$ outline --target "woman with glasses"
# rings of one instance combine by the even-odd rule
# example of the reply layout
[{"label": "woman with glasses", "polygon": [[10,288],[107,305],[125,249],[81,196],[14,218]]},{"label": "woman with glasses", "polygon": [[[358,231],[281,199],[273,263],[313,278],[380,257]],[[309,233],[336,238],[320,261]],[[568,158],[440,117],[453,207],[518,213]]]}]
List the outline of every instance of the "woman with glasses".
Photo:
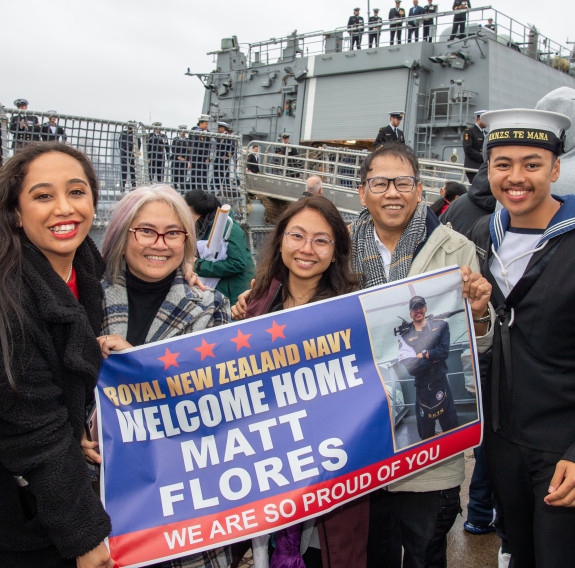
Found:
[{"label": "woman with glasses", "polygon": [[[102,335],[99,339],[104,358],[113,351],[157,341],[224,324],[230,321],[229,302],[220,292],[189,286],[184,277],[183,267],[193,263],[196,248],[192,216],[184,199],[169,186],[156,185],[149,187],[139,187],[124,197],[114,208],[103,242],[102,251],[106,266],[104,284],[104,318]],[[155,565],[162,568],[185,567],[227,568],[230,560],[229,548],[225,547],[207,551],[184,558]]]},{"label": "woman with glasses", "polygon": [[[350,261],[351,247],[347,227],[333,203],[322,197],[307,197],[295,202],[281,215],[259,262],[255,285],[247,301],[247,318],[298,306],[348,293],[357,289],[356,279],[352,273]],[[293,566],[317,567],[322,566],[346,566],[359,565],[353,545],[346,539],[334,537],[333,528],[341,535],[341,527],[367,532],[367,523],[362,527],[357,526],[357,519],[365,519],[357,512],[364,504],[355,502],[319,519],[283,529],[274,534],[275,550],[271,560],[270,567]],[[267,539],[259,537],[253,541],[256,568],[267,565]],[[299,551],[304,552],[303,561]],[[319,530],[313,529],[316,523]]]}]

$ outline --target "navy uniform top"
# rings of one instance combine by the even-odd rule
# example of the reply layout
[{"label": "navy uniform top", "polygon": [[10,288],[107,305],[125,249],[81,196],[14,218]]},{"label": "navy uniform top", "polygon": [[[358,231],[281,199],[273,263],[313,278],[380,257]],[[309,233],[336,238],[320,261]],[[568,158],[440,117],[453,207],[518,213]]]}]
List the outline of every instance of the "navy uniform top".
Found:
[{"label": "navy uniform top", "polygon": [[[410,374],[415,377],[415,388],[427,387],[444,379],[448,370],[447,359],[449,354],[450,340],[449,326],[444,320],[427,318],[425,326],[418,332],[412,322],[410,328],[400,337],[400,360]],[[417,355],[426,351],[427,355],[422,358],[417,358]]]},{"label": "navy uniform top", "polygon": [[397,127],[397,136],[391,125],[387,125],[387,126],[380,128],[377,136],[373,146],[374,151],[378,147],[385,144],[396,142],[405,143],[404,132]]},{"label": "navy uniform top", "polygon": [[[390,20],[397,19],[401,19],[405,18],[405,10],[402,8],[392,8],[389,12],[388,19]],[[396,23],[398,24],[390,24],[393,26],[397,26],[402,24],[400,23]]]},{"label": "navy uniform top", "polygon": [[482,153],[485,137],[484,133],[477,124],[468,128],[464,131],[462,143],[465,155],[464,166],[477,169],[484,162]]},{"label": "navy uniform top", "polygon": [[349,18],[347,26],[348,30],[350,34],[355,35],[363,33],[364,29],[364,20],[362,16],[356,16],[354,15]]},{"label": "navy uniform top", "polygon": [[[438,6],[434,4],[429,4],[425,6],[424,6],[423,10],[425,15],[427,16],[436,14],[438,10]],[[431,23],[434,19],[427,17],[423,19],[425,23]]]}]

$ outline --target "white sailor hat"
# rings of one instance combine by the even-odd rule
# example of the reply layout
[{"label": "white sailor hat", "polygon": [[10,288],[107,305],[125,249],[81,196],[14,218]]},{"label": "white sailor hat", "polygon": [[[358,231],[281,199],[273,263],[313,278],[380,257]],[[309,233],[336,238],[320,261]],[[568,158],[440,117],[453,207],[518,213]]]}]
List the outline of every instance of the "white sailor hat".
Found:
[{"label": "white sailor hat", "polygon": [[162,126],[162,122],[154,122],[153,121],[152,126],[158,128]]},{"label": "white sailor hat", "polygon": [[402,111],[393,111],[388,114],[392,117],[403,119],[402,118],[404,117],[405,113]]},{"label": "white sailor hat", "polygon": [[482,115],[481,119],[483,123],[490,127],[487,144],[487,149],[500,145],[523,145],[541,147],[549,150],[557,155],[563,154],[564,148],[565,131],[571,126],[571,119],[563,114],[548,111],[529,109],[504,109],[506,110],[490,111]]},{"label": "white sailor hat", "polygon": [[223,121],[218,121],[217,124],[218,127],[223,127],[227,129],[231,128],[230,127],[229,124]]},{"label": "white sailor hat", "polygon": [[178,128],[178,130],[183,131],[187,130],[187,125],[179,125]]},{"label": "white sailor hat", "polygon": [[203,122],[209,122],[210,120],[210,116],[208,115],[202,114],[198,119],[198,123]]},{"label": "white sailor hat", "polygon": [[478,110],[473,113],[477,116],[479,116],[483,115],[483,114],[488,112],[488,110]]},{"label": "white sailor hat", "polygon": [[24,106],[28,106],[28,100],[21,98],[14,100],[14,105],[17,107]]},{"label": "white sailor hat", "polygon": [[373,8],[374,13],[375,12],[379,12],[381,10],[378,8]]}]

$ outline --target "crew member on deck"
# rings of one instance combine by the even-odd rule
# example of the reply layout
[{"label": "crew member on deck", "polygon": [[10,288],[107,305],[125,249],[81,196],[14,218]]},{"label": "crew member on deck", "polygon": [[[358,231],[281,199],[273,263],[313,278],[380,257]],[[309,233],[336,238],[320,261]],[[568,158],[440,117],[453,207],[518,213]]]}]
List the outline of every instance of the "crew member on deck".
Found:
[{"label": "crew member on deck", "polygon": [[351,50],[353,50],[355,44],[357,47],[357,49],[361,49],[361,45],[362,35],[364,31],[364,21],[363,17],[359,15],[360,9],[359,7],[354,8],[354,14],[348,19],[347,30],[351,37]]},{"label": "crew member on deck", "polygon": [[431,42],[434,34],[434,17],[438,11],[438,6],[435,4],[433,4],[433,0],[428,0],[428,4],[423,8],[425,15],[423,21],[423,41]]},{"label": "crew member on deck", "polygon": [[412,35],[414,36],[414,41],[418,43],[419,37],[419,33],[420,19],[416,16],[420,16],[424,14],[424,9],[418,4],[418,0],[413,0],[413,7],[409,10],[408,33],[408,43],[412,42],[411,41]]},{"label": "crew member on deck", "polygon": [[[464,163],[464,167],[478,169],[484,161],[482,152],[485,138],[487,132],[485,124],[481,120],[481,115],[486,112],[485,110],[475,111],[476,119],[476,124],[468,128],[464,131],[462,143],[465,155]],[[472,183],[476,173],[474,172],[466,172],[469,182]]]},{"label": "crew member on deck", "polygon": [[403,22],[402,21],[405,17],[405,10],[400,7],[401,0],[395,0],[395,7],[389,11],[388,18],[391,22],[390,23],[390,45],[394,45],[394,39],[397,34],[397,43],[401,45],[401,31]]},{"label": "crew member on deck", "polygon": [[373,150],[382,145],[395,142],[405,143],[403,131],[399,129],[401,121],[404,116],[404,113],[399,111],[390,112],[390,124],[384,127],[380,128],[373,146]]},{"label": "crew member on deck", "polygon": [[381,31],[382,23],[382,19],[379,15],[379,9],[374,7],[373,11],[373,15],[369,17],[368,24],[369,36],[368,34],[369,44],[368,43],[370,49],[373,43],[373,47],[379,47],[379,42]]},{"label": "crew member on deck", "polygon": [[48,122],[43,124],[41,128],[41,136],[43,141],[61,141],[65,142],[67,138],[64,128],[58,125],[55,114],[56,114],[56,111],[47,111],[50,113]]},{"label": "crew member on deck", "polygon": [[28,101],[25,99],[15,99],[14,104],[21,113],[15,114],[11,117],[10,127],[13,137],[13,148],[16,150],[22,148],[29,142],[40,140],[39,127],[39,122],[37,116],[23,113],[28,110]]}]

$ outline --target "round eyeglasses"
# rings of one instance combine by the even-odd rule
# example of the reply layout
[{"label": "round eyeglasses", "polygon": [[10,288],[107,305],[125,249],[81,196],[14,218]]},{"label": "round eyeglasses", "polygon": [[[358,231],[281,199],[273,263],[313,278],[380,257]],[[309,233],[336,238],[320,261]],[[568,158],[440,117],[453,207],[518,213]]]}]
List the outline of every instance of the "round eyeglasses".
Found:
[{"label": "round eyeglasses", "polygon": [[389,188],[392,181],[396,190],[401,193],[407,193],[413,190],[418,180],[413,176],[400,176],[395,178],[377,177],[366,179],[366,183],[372,193],[377,194],[385,193]]},{"label": "round eyeglasses", "polygon": [[155,245],[159,238],[163,238],[165,245],[171,247],[178,247],[183,245],[188,235],[187,231],[173,230],[162,234],[150,228],[138,228],[130,228],[129,231],[133,233],[136,240],[141,246],[151,246]]},{"label": "round eyeglasses", "polygon": [[328,253],[330,249],[336,242],[325,237],[318,237],[312,238],[306,237],[302,234],[297,232],[284,232],[287,244],[291,248],[298,250],[303,247],[306,242],[310,242],[313,250],[316,254],[321,255]]}]

